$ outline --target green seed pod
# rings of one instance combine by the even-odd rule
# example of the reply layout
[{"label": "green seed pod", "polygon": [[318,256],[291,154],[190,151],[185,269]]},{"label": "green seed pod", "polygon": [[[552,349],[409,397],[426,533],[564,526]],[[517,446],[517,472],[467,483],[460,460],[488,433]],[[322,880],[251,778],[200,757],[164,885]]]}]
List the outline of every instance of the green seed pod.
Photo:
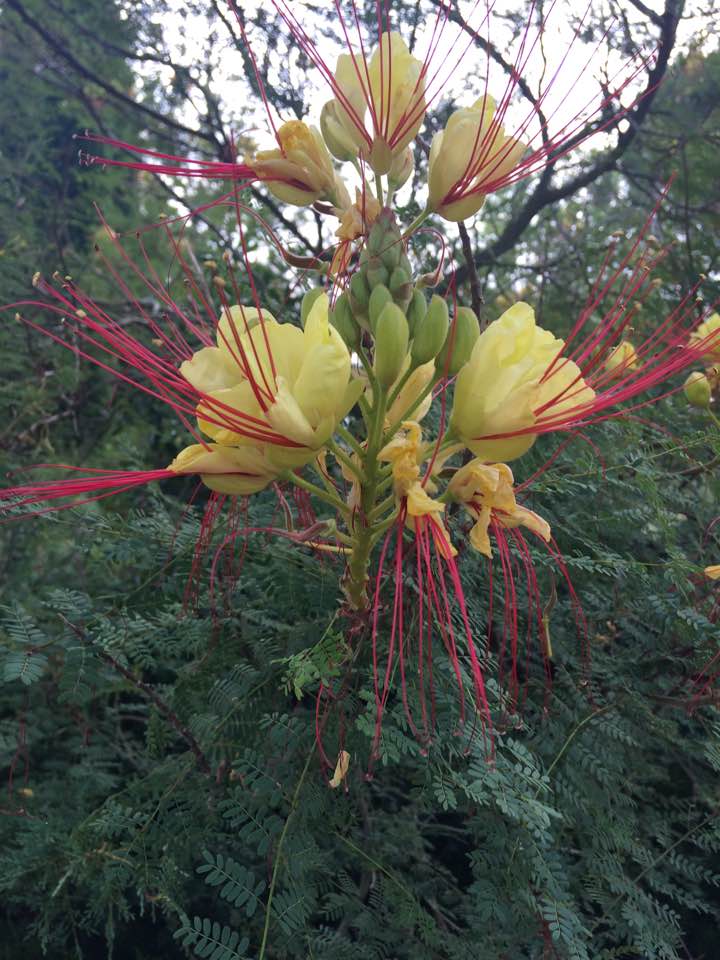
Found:
[{"label": "green seed pod", "polygon": [[421,290],[414,289],[406,313],[409,327],[410,337],[414,336],[420,322],[424,317],[427,311],[427,302],[425,297]]},{"label": "green seed pod", "polygon": [[338,332],[346,344],[351,349],[358,347],[360,336],[360,331],[351,309],[347,293],[342,293],[337,299],[334,307],[330,313],[330,322]]},{"label": "green seed pod", "polygon": [[390,290],[385,286],[381,284],[374,288],[370,296],[368,310],[370,326],[373,331],[376,329],[378,319],[383,309],[388,302],[392,302],[392,296]]},{"label": "green seed pod", "polygon": [[388,388],[395,382],[399,375],[407,356],[409,335],[407,321],[401,309],[393,303],[388,303],[384,308],[377,322],[375,336],[375,345],[374,368],[377,379],[384,388]]},{"label": "green seed pod", "polygon": [[413,366],[419,366],[435,358],[443,346],[447,336],[449,324],[447,304],[442,297],[434,294],[425,315],[415,329],[411,355]]},{"label": "green seed pod", "polygon": [[302,298],[301,309],[301,324],[304,329],[307,318],[318,297],[322,295],[324,292],[322,288],[315,288],[306,292]]},{"label": "green seed pod", "polygon": [[[475,343],[480,335],[479,319],[470,307],[458,307],[454,324],[449,330],[443,347],[436,359],[436,368],[439,372],[448,376],[455,376],[470,358]],[[452,353],[448,359],[451,343],[452,345]]]}]

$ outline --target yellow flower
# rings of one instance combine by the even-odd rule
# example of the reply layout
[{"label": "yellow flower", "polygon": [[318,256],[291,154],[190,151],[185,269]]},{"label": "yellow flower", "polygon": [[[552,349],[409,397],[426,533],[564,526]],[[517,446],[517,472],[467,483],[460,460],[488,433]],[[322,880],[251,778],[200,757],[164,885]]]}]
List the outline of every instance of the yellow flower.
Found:
[{"label": "yellow flower", "polygon": [[706,347],[703,353],[703,358],[709,363],[720,363],[720,313],[713,313],[711,316],[697,327],[690,337],[690,347],[697,347],[701,345]]},{"label": "yellow flower", "polygon": [[[362,392],[362,382],[351,378],[350,355],[344,342],[328,320],[328,295],[321,294],[308,314],[304,330],[291,324],[278,322],[268,313],[250,329],[235,323],[227,315],[218,328],[218,347],[204,349],[181,367],[181,373],[194,385],[206,393],[198,408],[199,428],[217,443],[225,445],[255,445],[267,435],[266,456],[277,469],[298,467],[312,460],[332,435],[338,422],[347,414]],[[224,384],[218,389],[205,389],[206,385],[220,381]],[[211,367],[217,360],[217,371]]]},{"label": "yellow flower", "polygon": [[294,119],[283,124],[276,133],[280,148],[258,152],[252,164],[258,176],[268,182],[268,188],[280,201],[301,206],[307,206],[322,198],[333,198],[336,191],[335,173],[330,155],[318,130]]},{"label": "yellow flower", "polygon": [[447,220],[457,222],[472,216],[482,207],[487,193],[497,188],[498,183],[508,176],[517,165],[526,148],[525,144],[505,134],[503,126],[495,121],[495,102],[488,96],[479,98],[470,108],[460,109],[452,114],[445,128],[433,137],[429,159],[429,208]]},{"label": "yellow flower", "polygon": [[199,474],[202,481],[207,487],[219,493],[244,496],[258,492],[266,487],[276,476],[278,471],[270,462],[262,448],[254,446],[228,447],[212,443],[207,445],[195,444],[186,448],[179,453],[167,468],[178,474]]},{"label": "yellow flower", "polygon": [[[577,364],[560,356],[565,342],[536,325],[533,308],[523,302],[515,304],[482,332],[475,344],[469,361],[458,374],[450,427],[475,455],[485,460],[512,460],[522,455],[533,445],[537,435],[526,430],[534,425],[543,411],[546,417],[554,419],[561,413],[581,408],[592,401],[595,392],[586,385]],[[505,435],[493,440],[483,438]]]},{"label": "yellow flower", "polygon": [[426,459],[430,449],[421,442],[421,427],[416,421],[403,421],[402,430],[378,453],[378,460],[391,463],[394,489],[398,501],[405,502],[407,514],[406,522],[409,528],[414,530],[414,519],[435,515],[434,521],[441,530],[446,541],[445,548],[448,554],[452,555],[456,554],[441,518],[445,510],[445,504],[431,498],[420,481],[420,464]]},{"label": "yellow flower", "polygon": [[475,459],[457,471],[448,485],[448,494],[462,503],[475,522],[470,534],[470,542],[474,549],[488,557],[493,556],[488,531],[490,523],[494,521],[507,528],[512,528],[522,525],[540,535],[545,541],[549,541],[551,533],[548,523],[536,513],[517,504],[513,489],[514,478],[511,469],[504,463],[487,464]]},{"label": "yellow flower", "polygon": [[630,341],[624,340],[613,349],[606,359],[604,365],[607,372],[614,377],[620,377],[627,371],[638,368],[639,363],[635,349]]},{"label": "yellow flower", "polygon": [[711,565],[704,568],[704,574],[707,578],[712,580],[716,580],[720,579],[720,564],[716,565]]},{"label": "yellow flower", "polygon": [[[382,34],[380,44],[366,65],[361,55],[353,52],[339,56],[334,80],[341,96],[325,107],[325,128],[329,135],[328,144],[339,160],[362,154],[378,175],[390,172],[393,161],[415,137],[423,121],[425,110],[423,63],[412,55],[398,32]],[[365,132],[365,114],[369,108],[372,132]]]}]

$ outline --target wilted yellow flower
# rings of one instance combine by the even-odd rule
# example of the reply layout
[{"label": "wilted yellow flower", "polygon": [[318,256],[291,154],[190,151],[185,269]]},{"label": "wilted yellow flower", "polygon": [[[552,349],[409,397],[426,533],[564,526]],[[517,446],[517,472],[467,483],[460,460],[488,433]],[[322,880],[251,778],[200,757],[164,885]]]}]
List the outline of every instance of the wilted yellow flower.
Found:
[{"label": "wilted yellow flower", "polygon": [[485,96],[476,101],[470,108],[462,108],[451,115],[444,130],[435,134],[432,141],[429,159],[429,192],[428,207],[447,220],[457,222],[472,216],[482,207],[487,193],[501,186],[503,181],[515,168],[526,148],[525,144],[505,134],[503,127],[495,119],[495,104],[491,97]]},{"label": "wilted yellow flower", "polygon": [[[218,347],[205,348],[181,366],[181,373],[195,386],[207,394],[198,407],[199,428],[217,443],[225,445],[257,445],[257,435],[270,434],[275,438],[265,446],[265,457],[278,468],[299,466],[313,459],[357,400],[362,390],[362,381],[351,379],[350,357],[347,347],[335,329],[329,324],[327,295],[321,294],[308,314],[304,330],[291,324],[278,322],[268,314],[251,329],[238,328],[228,316],[218,326]],[[243,429],[244,422],[254,424],[254,430]],[[216,389],[206,388],[219,382],[223,385]]]},{"label": "wilted yellow flower", "polygon": [[693,331],[690,337],[690,346],[697,347],[702,344],[705,347],[703,357],[708,363],[720,363],[720,314],[716,312],[711,315]]},{"label": "wilted yellow flower", "polygon": [[488,531],[490,523],[494,521],[507,528],[512,528],[522,525],[540,535],[545,541],[549,541],[551,534],[549,524],[536,513],[517,504],[513,489],[514,478],[511,469],[504,463],[487,464],[475,459],[457,471],[448,485],[448,494],[462,503],[475,522],[470,534],[470,542],[474,549],[488,557],[493,556]]},{"label": "wilted yellow flower", "polygon": [[704,574],[707,578],[712,580],[716,580],[720,579],[720,564],[716,565],[711,565],[704,568]]},{"label": "wilted yellow flower", "polygon": [[252,165],[257,175],[267,182],[268,188],[280,201],[301,206],[307,206],[322,198],[332,199],[336,191],[335,173],[330,155],[318,130],[294,119],[283,124],[276,133],[280,148],[257,152]]},{"label": "wilted yellow flower", "polygon": [[[559,355],[564,347],[564,341],[536,325],[533,308],[522,302],[514,305],[482,332],[475,344],[469,361],[458,374],[450,427],[476,456],[488,461],[509,461],[524,454],[535,441],[537,435],[526,431],[536,423],[539,411],[550,407],[552,417],[572,409],[581,408],[592,401],[595,392],[585,384],[577,364]],[[497,440],[482,439],[499,435]]]},{"label": "wilted yellow flower", "polygon": [[445,510],[445,504],[431,498],[420,481],[420,465],[427,456],[428,448],[422,443],[420,425],[415,421],[403,421],[402,430],[378,453],[378,460],[392,463],[393,488],[398,501],[405,502],[407,514],[406,523],[410,529],[414,529],[413,519],[435,514],[434,521],[443,533],[445,541],[445,549],[448,555],[456,554],[441,518]]},{"label": "wilted yellow flower", "polygon": [[630,341],[624,340],[613,349],[606,359],[604,364],[606,371],[614,377],[620,377],[627,371],[637,368],[639,363],[635,349]]},{"label": "wilted yellow flower", "polygon": [[203,483],[212,490],[225,494],[244,496],[259,492],[275,479],[279,471],[267,457],[263,446],[252,446],[230,447],[211,443],[207,445],[194,444],[181,451],[167,468],[178,474],[199,474]]},{"label": "wilted yellow flower", "polygon": [[380,204],[372,193],[368,190],[362,191],[356,187],[356,201],[341,211],[340,225],[336,231],[336,236],[343,241],[353,240],[365,234],[377,218],[381,209]]},{"label": "wilted yellow flower", "polygon": [[[362,56],[354,52],[339,56],[334,80],[343,97],[325,105],[323,125],[331,151],[341,160],[362,154],[377,174],[387,174],[390,170],[394,160],[415,137],[423,121],[425,110],[423,63],[411,55],[399,32],[384,33],[367,66]],[[369,108],[372,127],[370,132],[365,132],[365,115]]]},{"label": "wilted yellow flower", "polygon": [[346,750],[341,750],[339,754],[334,773],[328,785],[334,789],[338,788],[346,777],[348,772],[351,756]]}]

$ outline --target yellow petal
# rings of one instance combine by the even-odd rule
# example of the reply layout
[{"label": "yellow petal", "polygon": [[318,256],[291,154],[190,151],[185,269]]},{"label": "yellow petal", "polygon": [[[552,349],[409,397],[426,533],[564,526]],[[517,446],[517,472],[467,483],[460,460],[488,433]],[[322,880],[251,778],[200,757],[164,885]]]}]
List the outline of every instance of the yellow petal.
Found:
[{"label": "yellow petal", "polygon": [[195,444],[183,449],[167,468],[178,474],[199,474],[203,483],[214,491],[231,495],[245,496],[262,490],[273,480],[275,475],[262,450],[257,447],[226,447],[213,444],[206,445]]},{"label": "yellow petal", "polygon": [[208,393],[230,387],[238,383],[243,377],[242,371],[235,361],[223,351],[216,347],[205,347],[193,354],[191,359],[182,363],[180,367],[180,373],[193,387],[204,393]]}]

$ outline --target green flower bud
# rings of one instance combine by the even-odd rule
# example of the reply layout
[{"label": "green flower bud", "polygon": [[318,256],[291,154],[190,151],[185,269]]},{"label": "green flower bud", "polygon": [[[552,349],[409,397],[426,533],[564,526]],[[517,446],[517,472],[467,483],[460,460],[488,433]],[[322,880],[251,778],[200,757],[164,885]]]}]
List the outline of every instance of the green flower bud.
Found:
[{"label": "green flower bud", "polygon": [[425,315],[415,328],[411,355],[413,366],[419,366],[435,358],[445,342],[448,332],[449,322],[447,305],[444,299],[438,295],[434,295]]},{"label": "green flower bud", "polygon": [[359,328],[353,316],[347,293],[342,293],[337,299],[329,317],[331,324],[335,327],[345,343],[351,350],[358,346],[360,338],[360,333]]},{"label": "green flower bud", "polygon": [[387,285],[388,283],[390,274],[388,270],[382,263],[379,258],[376,257],[369,259],[366,274],[367,283],[370,290],[374,289],[378,284]]},{"label": "green flower bud", "polygon": [[364,274],[361,272],[357,272],[351,277],[349,288],[349,304],[356,320],[367,329],[369,327],[368,322],[368,312],[367,314],[370,292]]},{"label": "green flower bud", "polygon": [[332,154],[341,162],[353,160],[358,156],[358,148],[346,131],[341,122],[338,114],[339,106],[338,101],[333,99],[325,103],[320,113],[320,128],[325,143]]},{"label": "green flower bud", "polygon": [[397,267],[392,272],[389,279],[389,288],[394,300],[402,309],[406,309],[411,299],[413,290],[412,283],[412,279],[408,271],[401,267]]},{"label": "green flower bud", "polygon": [[[453,326],[449,330],[443,347],[436,359],[436,368],[439,373],[449,376],[455,376],[468,361],[480,333],[479,321],[473,310],[468,307],[458,307]],[[452,344],[452,355],[448,356]]]},{"label": "green flower bud", "polygon": [[315,288],[306,292],[302,298],[301,309],[301,324],[304,329],[306,321],[308,315],[318,297],[324,293],[323,288]]},{"label": "green flower bud", "polygon": [[370,326],[373,331],[376,329],[377,322],[383,309],[387,303],[392,302],[392,296],[390,290],[385,286],[381,284],[373,289],[370,295],[368,311]]},{"label": "green flower bud", "polygon": [[409,335],[406,317],[400,308],[393,303],[388,303],[381,312],[376,326],[374,366],[375,374],[380,384],[387,389],[397,380],[407,356]]},{"label": "green flower bud", "polygon": [[412,149],[408,147],[401,153],[395,156],[390,171],[388,175],[389,185],[392,190],[398,190],[405,184],[413,172],[414,166],[414,159]]},{"label": "green flower bud", "polygon": [[409,328],[410,335],[412,338],[420,322],[424,317],[427,311],[427,302],[423,292],[415,288],[406,312]]},{"label": "green flower bud", "polygon": [[683,387],[686,398],[689,404],[694,407],[702,409],[708,409],[712,395],[712,390],[711,385],[706,375],[700,371],[694,371],[688,376]]}]

